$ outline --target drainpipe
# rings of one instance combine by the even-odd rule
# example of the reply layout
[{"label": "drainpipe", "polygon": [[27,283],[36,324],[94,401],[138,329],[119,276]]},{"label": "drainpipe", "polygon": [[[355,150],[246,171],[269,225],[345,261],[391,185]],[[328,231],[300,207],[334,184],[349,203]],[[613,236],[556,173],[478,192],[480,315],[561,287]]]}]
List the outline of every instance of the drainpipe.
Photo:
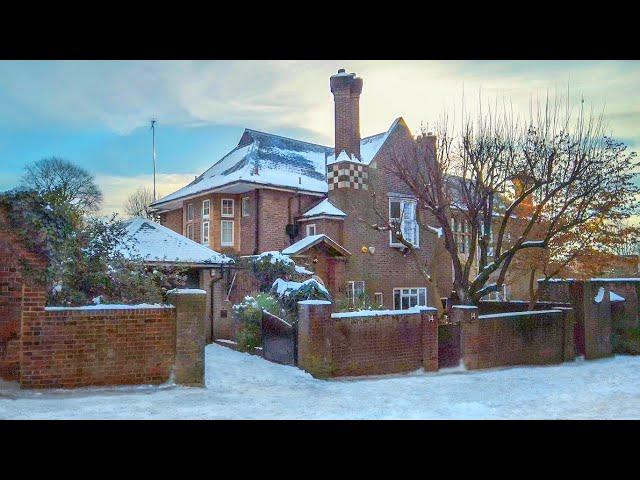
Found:
[{"label": "drainpipe", "polygon": [[221,265],[219,268],[220,272],[220,276],[210,282],[210,287],[211,303],[210,307],[211,323],[211,338],[212,344],[215,340],[214,335],[214,314],[215,310],[214,305],[214,285],[218,282],[223,279],[223,268]]},{"label": "drainpipe", "polygon": [[255,200],[256,198],[255,207],[255,217],[256,215],[255,224],[255,238],[254,255],[259,255],[259,234],[260,216],[259,212],[260,198],[260,190],[256,188],[255,193]]}]

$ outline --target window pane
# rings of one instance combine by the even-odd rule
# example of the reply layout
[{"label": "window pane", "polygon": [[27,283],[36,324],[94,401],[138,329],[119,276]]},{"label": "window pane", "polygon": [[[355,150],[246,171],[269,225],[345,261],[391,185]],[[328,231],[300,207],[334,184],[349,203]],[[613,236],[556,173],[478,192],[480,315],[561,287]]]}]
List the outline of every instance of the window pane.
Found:
[{"label": "window pane", "polygon": [[400,212],[400,201],[399,201],[394,200],[390,201],[390,218],[393,219],[398,219],[401,217]]},{"label": "window pane", "polygon": [[418,305],[422,306],[426,306],[426,289],[420,289],[419,292],[419,298]]},{"label": "window pane", "polygon": [[401,298],[400,291],[398,290],[394,290],[394,309],[401,309]]}]

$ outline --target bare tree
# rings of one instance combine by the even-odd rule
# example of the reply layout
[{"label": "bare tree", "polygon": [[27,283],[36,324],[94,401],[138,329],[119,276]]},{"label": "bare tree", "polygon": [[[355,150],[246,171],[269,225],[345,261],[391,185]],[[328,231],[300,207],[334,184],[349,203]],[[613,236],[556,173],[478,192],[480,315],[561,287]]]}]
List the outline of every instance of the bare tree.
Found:
[{"label": "bare tree", "polygon": [[81,213],[94,212],[98,210],[102,202],[102,194],[95,182],[94,176],[84,169],[67,160],[55,157],[50,157],[35,162],[25,167],[25,173],[21,179],[20,185],[24,188],[36,191],[51,203],[60,205],[67,204]]},{"label": "bare tree", "polygon": [[150,220],[157,221],[158,217],[150,208],[150,205],[153,201],[153,194],[151,190],[145,187],[141,187],[131,194],[127,199],[125,206],[125,210],[128,215],[132,217],[142,217]]},{"label": "bare tree", "polygon": [[[436,136],[421,134],[413,148],[402,148],[395,151],[390,171],[409,187],[422,206],[431,213],[443,232],[445,246],[453,262],[455,294],[462,303],[475,303],[486,294],[500,290],[516,253],[531,248],[545,249],[555,237],[573,231],[591,220],[604,217],[612,221],[621,221],[632,213],[638,189],[632,182],[635,153],[626,153],[626,146],[605,135],[601,117],[586,114],[583,105],[574,119],[568,103],[547,98],[546,102],[533,108],[529,122],[521,125],[507,109],[480,112],[475,120],[465,119],[459,136],[450,128],[446,118],[439,122]],[[470,229],[469,256],[463,261],[460,257],[451,222],[454,214],[467,220]],[[511,241],[505,235],[506,231],[515,232]]]}]

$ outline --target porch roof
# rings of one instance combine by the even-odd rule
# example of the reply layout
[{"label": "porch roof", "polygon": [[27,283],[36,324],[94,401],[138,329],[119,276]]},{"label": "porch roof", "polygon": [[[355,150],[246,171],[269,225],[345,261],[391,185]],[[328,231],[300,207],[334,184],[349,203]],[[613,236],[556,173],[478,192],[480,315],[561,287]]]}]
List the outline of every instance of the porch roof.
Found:
[{"label": "porch roof", "polygon": [[291,256],[298,255],[312,247],[321,243],[323,243],[331,249],[337,252],[341,256],[351,256],[350,252],[333,240],[325,234],[318,234],[305,237],[297,242],[282,250],[282,254]]}]

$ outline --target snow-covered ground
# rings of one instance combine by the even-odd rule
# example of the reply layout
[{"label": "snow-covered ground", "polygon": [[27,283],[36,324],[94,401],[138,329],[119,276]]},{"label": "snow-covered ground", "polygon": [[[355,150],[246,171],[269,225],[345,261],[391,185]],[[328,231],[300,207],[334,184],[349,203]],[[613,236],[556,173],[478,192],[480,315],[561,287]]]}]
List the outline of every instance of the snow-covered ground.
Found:
[{"label": "snow-covered ground", "polygon": [[191,388],[171,386],[99,388],[47,391],[21,391],[15,383],[0,383],[0,418],[7,419],[328,419],[475,419],[640,418],[640,357],[621,356],[595,361],[579,361],[556,366],[496,369],[470,372],[457,369],[428,374],[420,372],[400,376],[323,381],[315,379],[298,368],[279,365],[214,344],[207,347],[207,388]]}]

